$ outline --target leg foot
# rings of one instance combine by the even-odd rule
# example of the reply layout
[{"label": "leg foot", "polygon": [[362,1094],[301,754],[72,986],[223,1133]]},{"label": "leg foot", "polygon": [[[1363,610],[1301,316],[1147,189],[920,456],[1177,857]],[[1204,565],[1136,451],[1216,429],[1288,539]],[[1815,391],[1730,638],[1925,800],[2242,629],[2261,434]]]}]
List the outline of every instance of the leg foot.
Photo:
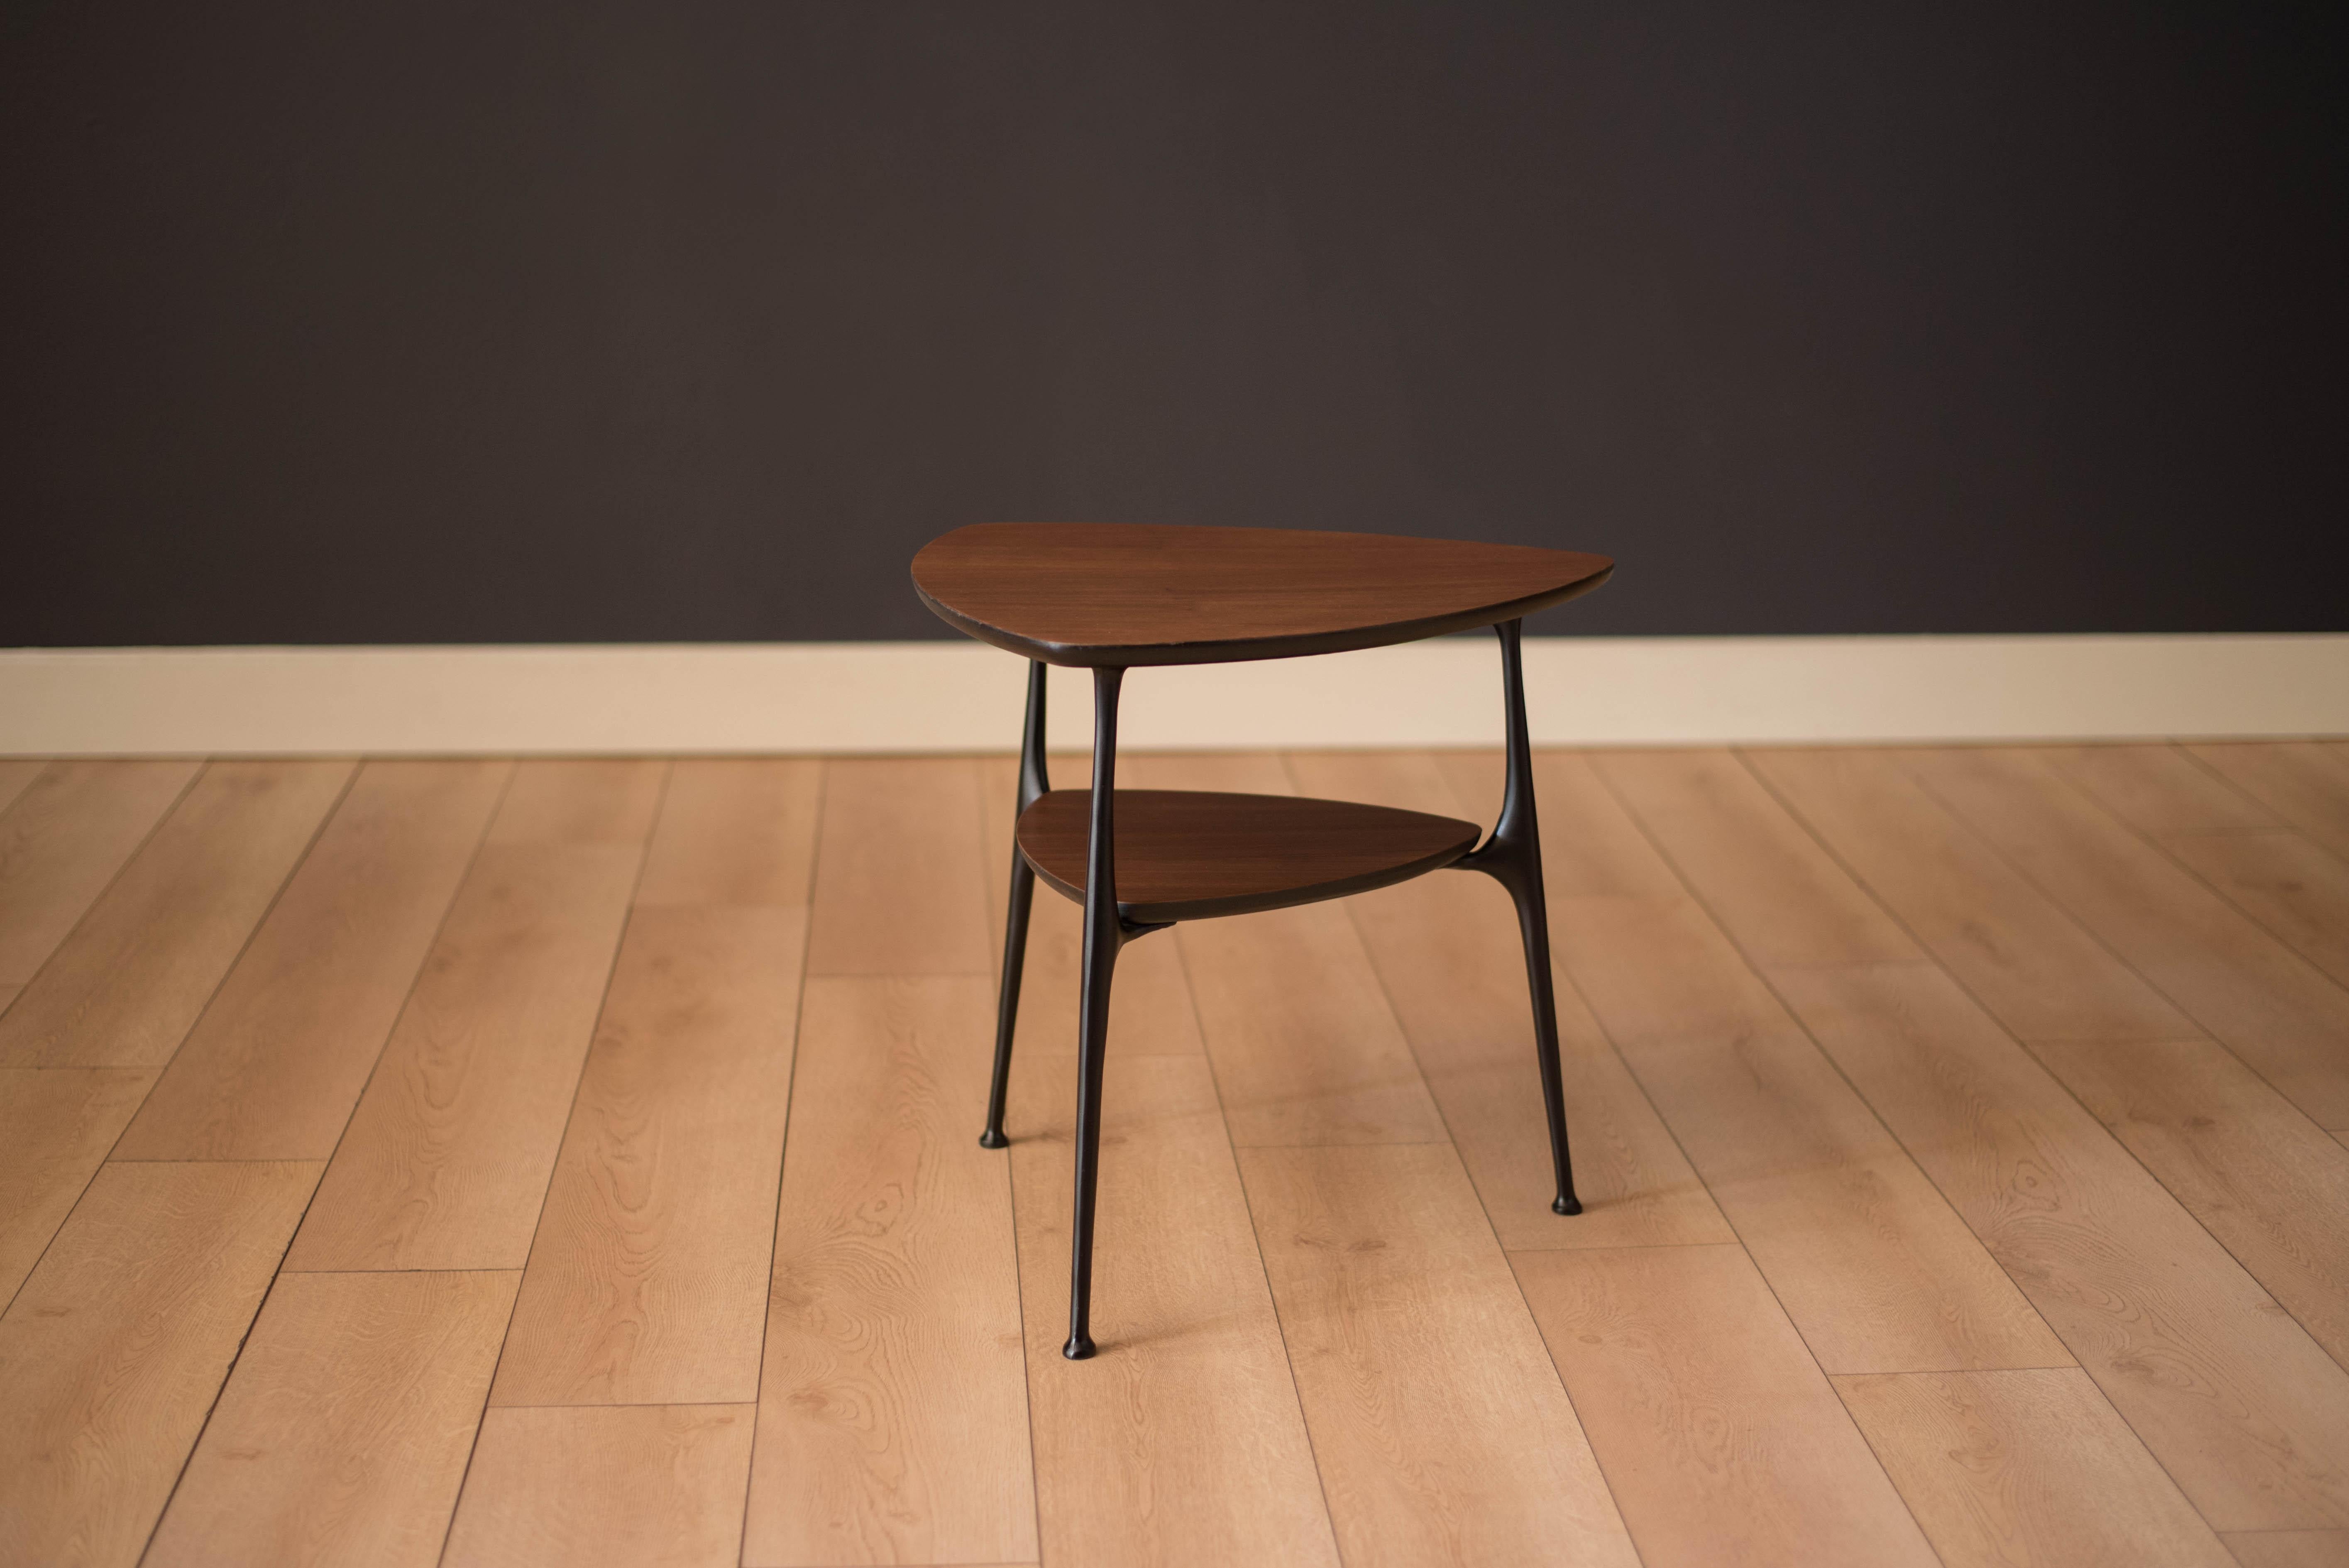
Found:
[{"label": "leg foot", "polygon": [[1081,1360],[1090,1358],[1096,1354],[1095,1343],[1089,1337],[1071,1337],[1063,1347],[1062,1354],[1069,1360]]},{"label": "leg foot", "polygon": [[978,1141],[983,1148],[997,1150],[1008,1147],[1009,1140],[1002,1132],[991,1128],[982,1132]]},{"label": "leg foot", "polygon": [[1552,1206],[1555,1213],[1566,1216],[1579,1215],[1583,1211],[1582,1206],[1577,1198],[1570,1193],[1561,1195],[1555,1200]]}]

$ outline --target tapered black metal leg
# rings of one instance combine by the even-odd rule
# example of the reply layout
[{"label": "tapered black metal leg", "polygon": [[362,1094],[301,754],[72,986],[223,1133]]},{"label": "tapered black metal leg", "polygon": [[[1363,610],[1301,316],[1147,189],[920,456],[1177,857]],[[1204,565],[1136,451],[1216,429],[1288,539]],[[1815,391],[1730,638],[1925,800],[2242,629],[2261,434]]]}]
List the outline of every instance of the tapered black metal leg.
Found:
[{"label": "tapered black metal leg", "polygon": [[1090,1331],[1090,1294],[1099,1160],[1102,1083],[1111,986],[1116,956],[1125,934],[1116,903],[1113,862],[1114,750],[1117,702],[1123,670],[1096,669],[1096,728],[1084,919],[1080,1019],[1079,1107],[1077,1115],[1070,1336],[1062,1353],[1070,1359],[1085,1359],[1096,1351]]},{"label": "tapered black metal leg", "polygon": [[1563,1215],[1579,1214],[1582,1208],[1574,1191],[1567,1128],[1564,1116],[1562,1076],[1544,895],[1537,848],[1532,856],[1528,891],[1512,889],[1525,948],[1535,1026],[1537,1060],[1557,1184],[1553,1211]]},{"label": "tapered black metal leg", "polygon": [[[1000,1150],[1009,1144],[1002,1128],[1024,963],[1024,954],[1034,886],[1034,872],[1015,840],[999,1006],[999,1024],[986,1125],[979,1140],[983,1147]],[[1031,661],[1016,813],[1020,814],[1050,789],[1045,762],[1046,665]]]},{"label": "tapered black metal leg", "polygon": [[1092,1356],[1096,1347],[1090,1333],[1090,1292],[1098,1181],[1102,1088],[1110,991],[1121,937],[1113,920],[1106,931],[1095,926],[1089,909],[1084,949],[1080,1027],[1079,1100],[1075,1159],[1075,1199],[1071,1269],[1071,1329],[1063,1353],[1071,1360]]},{"label": "tapered black metal leg", "polygon": [[983,1147],[1000,1150],[1009,1144],[1002,1128],[1024,963],[1024,954],[1035,881],[1033,871],[1016,844],[1013,850],[1010,889],[999,1006],[999,1025],[985,1129],[979,1140]]},{"label": "tapered black metal leg", "polygon": [[1516,909],[1526,961],[1539,1068],[1557,1191],[1552,1209],[1564,1216],[1582,1212],[1574,1190],[1566,1123],[1541,859],[1522,677],[1519,623],[1512,621],[1495,627],[1502,644],[1507,738],[1507,767],[1501,815],[1486,843],[1457,863],[1461,868],[1484,871],[1509,891]]}]

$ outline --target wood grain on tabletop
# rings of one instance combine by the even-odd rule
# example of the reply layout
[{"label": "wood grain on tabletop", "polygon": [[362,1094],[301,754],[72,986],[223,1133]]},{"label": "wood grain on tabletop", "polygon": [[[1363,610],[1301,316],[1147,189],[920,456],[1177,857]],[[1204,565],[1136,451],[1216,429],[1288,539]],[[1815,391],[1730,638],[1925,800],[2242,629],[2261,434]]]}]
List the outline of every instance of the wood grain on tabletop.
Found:
[{"label": "wood grain on tabletop", "polygon": [[969,525],[935,539],[916,555],[911,573],[925,603],[957,630],[1026,656],[1065,665],[1152,665],[1322,654],[1405,642],[1515,618],[1598,587],[1613,569],[1611,560],[1578,552],[1400,536],[1289,530],[1124,524],[1000,522]]}]

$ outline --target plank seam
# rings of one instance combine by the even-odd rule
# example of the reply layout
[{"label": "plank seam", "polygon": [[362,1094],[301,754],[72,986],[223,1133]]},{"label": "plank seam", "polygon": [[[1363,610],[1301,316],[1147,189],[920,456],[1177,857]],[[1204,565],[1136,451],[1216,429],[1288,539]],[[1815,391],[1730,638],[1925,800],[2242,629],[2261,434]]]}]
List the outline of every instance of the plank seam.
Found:
[{"label": "plank seam", "polygon": [[[574,1097],[566,1114],[564,1131],[567,1135],[571,1119],[576,1112],[580,1087],[585,1078],[588,1058],[608,1003],[611,985],[634,918],[636,894],[640,890],[653,837],[666,806],[670,781],[674,774],[674,760],[663,760],[659,790],[637,846],[638,861],[620,928],[614,940],[595,1014],[588,1031],[588,1044],[583,1050],[574,1085]],[[476,1418],[472,1439],[456,1492],[452,1497],[440,1550],[436,1561],[444,1561],[453,1534],[454,1521],[460,1511],[486,1417],[522,1292],[523,1278],[518,1278],[513,1299],[510,1304],[507,1326],[502,1332],[498,1354],[483,1387],[481,1411]],[[562,1144],[558,1138],[555,1157],[550,1161],[541,1196],[541,1212],[533,1222],[533,1243],[519,1273],[525,1277],[544,1209]],[[489,826],[494,827],[498,812],[492,811]],[[502,796],[499,811],[505,803]]]},{"label": "plank seam", "polygon": [[[2023,880],[2044,902],[2079,929],[2153,994],[2161,998],[2201,1032],[2196,1042],[2214,1045],[2276,1095],[2282,1104],[2314,1126],[2314,1119],[2229,1042],[2092,928],[2028,871],[1972,824],[1922,776],[1903,769],[1917,788],[2003,864]],[[2130,1157],[2172,1198],[2195,1223],[2242,1269],[2246,1276],[2315,1344],[2347,1372],[2349,1362],[2321,1339],[2260,1278],[2256,1271],[2173,1191],[2157,1171],[2129,1150]],[[2080,796],[2089,807],[2135,838],[2145,838],[2092,794],[2071,781],[2059,769],[2046,770],[2063,787]],[[2015,1035],[2016,1043],[2062,1085],[2063,1078],[2033,1049],[2033,1042]],[[2289,946],[2276,944],[2291,958],[2303,965],[2330,984],[2338,985]],[[2272,935],[2246,917],[2220,894],[2221,905],[2243,919],[2254,934],[2272,941]],[[2106,1125],[2075,1093],[2073,1098],[2099,1126]],[[2156,845],[2156,853],[2166,863],[2175,863]],[[2127,1150],[2127,1145],[2114,1133],[2114,1141]],[[2071,1093],[2069,1084],[2063,1084],[2067,1093]]]},{"label": "plank seam", "polygon": [[806,915],[803,921],[799,986],[795,996],[792,1033],[792,1062],[786,1082],[783,1112],[784,1135],[775,1161],[776,1197],[768,1233],[770,1258],[761,1295],[760,1352],[753,1389],[751,1436],[737,1534],[737,1564],[747,1563],[748,1504],[755,1480],[759,1413],[763,1405],[767,1344],[773,1311],[773,1271],[776,1256],[786,1167],[790,1155],[790,1129],[796,1100],[796,1084],[810,978],[808,961],[814,925],[814,892],[822,851],[823,819],[829,804],[831,772],[829,763],[820,763],[814,811],[810,829],[808,879],[802,892]]},{"label": "plank seam", "polygon": [[[1951,1215],[1976,1243],[1994,1267],[1999,1265],[1979,1236],[1957,1212],[1945,1192],[1925,1174],[1922,1167],[1874,1107],[1844,1073],[1841,1067],[1820,1044],[1806,1021],[1801,1018],[1760,970],[1745,948],[1728,929],[1714,910],[1702,897],[1679,862],[1669,851],[1620,789],[1603,769],[1592,767],[1587,769],[1624,813],[1626,819],[1655,854],[1712,929],[1717,933],[1737,956],[1738,961],[1764,988],[1789,1019],[1804,1035],[1816,1055],[1838,1078],[1885,1134],[1941,1201]],[[1872,1443],[1867,1441],[1867,1433],[1837,1390],[1836,1395],[1838,1405],[1878,1467],[1879,1473],[1911,1520],[1920,1538],[1937,1557],[1940,1554],[1933,1546],[1915,1507],[1900,1488]],[[1748,1247],[1748,1255],[1756,1274],[1812,1359],[1815,1367],[1833,1390],[1835,1374],[1829,1372],[1819,1360],[1817,1351],[1785,1304],[1775,1284],[1752,1256]],[[2015,1285],[2017,1295],[2058,1344],[2064,1343],[2039,1314],[2037,1306]],[[1723,1217],[1735,1233],[1735,1223],[1723,1208]]]},{"label": "plank seam", "polygon": [[[2136,1155],[2089,1109],[2067,1083],[2031,1050],[2029,1047],[1988,1004],[1935,954],[1931,948],[1890,903],[1889,900],[1874,889],[1836,850],[1827,840],[1826,835],[1814,825],[1793,803],[1781,794],[1759,768],[1755,767],[1745,754],[1745,748],[1733,748],[1733,753],[1750,776],[1754,778],[1765,793],[1779,804],[1780,808],[1844,873],[1850,882],[1878,906],[1880,912],[1904,933],[1956,988],[1971,1001],[1985,1020],[2006,1036],[2025,1057],[2038,1067],[2054,1087],[2073,1101],[2082,1113],[2122,1155],[2137,1167],[2159,1191],[2207,1235],[2208,1230]],[[2120,1416],[2123,1423],[2193,1509],[2208,1528],[2217,1530],[2178,1477],[2154,1447],[2120,1409],[2117,1404],[2114,1404],[2116,1414]],[[2081,1368],[2111,1404],[2111,1397],[2094,1369],[2081,1362]],[[2068,1349],[2072,1348],[2069,1341],[2049,1323],[2049,1331]],[[1971,825],[1953,818],[1961,830],[1972,835],[1973,830]],[[2012,1274],[1992,1252],[1992,1261],[2012,1278]],[[2035,1314],[2039,1313],[2038,1305],[2024,1292],[2024,1298]],[[2231,1259],[2234,1255],[2213,1237],[2213,1241]],[[2246,1271],[2246,1274],[2256,1286],[2258,1281]],[[2241,1267],[2240,1259],[2236,1259],[2237,1266]],[[2017,1288],[2021,1291],[2021,1282],[2017,1281]],[[1967,1228],[1971,1232],[1974,1229],[1970,1223]]]},{"label": "plank seam", "polygon": [[[1440,1099],[1430,1088],[1429,1098],[1446,1133],[1443,1145],[1452,1150],[1495,1245],[1503,1257],[1513,1288],[1517,1291],[1520,1304],[1535,1331],[1569,1410],[1589,1449],[1610,1503],[1636,1559],[1644,1564],[1645,1559],[1632,1532],[1617,1494],[1614,1481],[1599,1455],[1597,1443],[1590,1438],[1588,1425],[1584,1423],[1570,1387],[1546,1336],[1540,1332],[1539,1320],[1524,1291],[1521,1280],[1516,1274],[1515,1261],[1516,1253],[1502,1241],[1487,1198],[1467,1170],[1464,1155],[1461,1151]],[[1363,947],[1371,970],[1380,987],[1381,997],[1395,1023],[1423,1082],[1426,1086],[1427,1071],[1418,1054],[1417,1045],[1411,1032],[1403,1024],[1388,981],[1379,962],[1377,952],[1361,925],[1358,913],[1356,897],[1350,897],[1341,901],[1349,921],[1354,928],[1357,940]],[[1288,753],[1282,753],[1283,769],[1288,772],[1292,787],[1301,788]],[[1462,808],[1448,781],[1444,781],[1444,787],[1455,810]],[[1571,977],[1553,974],[1553,983],[1562,977],[1579,999],[1580,993],[1573,986]],[[1250,1147],[1273,1148],[1328,1147],[1310,1145],[1257,1145]],[[1375,1147],[1434,1147],[1433,1142],[1399,1145],[1389,1144]],[[1564,1247],[1553,1249],[1521,1249],[1542,1252],[1595,1250]],[[1633,1075],[1631,1081],[1644,1099],[1647,1092]],[[1601,1033],[1610,1052],[1615,1049],[1611,1037],[1606,1037],[1602,1025]],[[1667,1137],[1673,1136],[1666,1126]],[[1554,973],[1557,967],[1553,960],[1552,966]],[[1528,1022],[1527,1036],[1532,1032]]]},{"label": "plank seam", "polygon": [[[335,799],[322,815],[319,821],[299,854],[295,859],[268,903],[241,943],[237,954],[222,970],[212,991],[169,1056],[151,1069],[126,1069],[116,1068],[102,1070],[151,1070],[154,1075],[114,1140],[109,1147],[107,1153],[93,1169],[90,1176],[35,1259],[33,1264],[5,1306],[0,1306],[0,1313],[13,1306],[16,1300],[47,1255],[56,1238],[70,1222],[74,1213],[106,1165],[114,1162],[114,1151],[118,1149],[147,1101],[160,1084],[181,1047],[192,1033],[217,996],[221,988],[248,952],[253,941],[275,908],[285,888],[298,872],[300,868],[347,797],[357,775],[358,767],[355,764]],[[36,975],[47,968],[59,952],[64,950],[75,934],[137,860],[161,828],[176,812],[201,779],[210,772],[213,765],[210,760],[193,771],[186,783],[166,809],[158,814],[154,822],[134,849],[124,859],[106,885],[86,906],[73,926],[45,958]],[[19,1000],[33,988],[29,979],[16,995]],[[210,1412],[208,1408],[204,1425],[198,1428],[197,1441],[201,1440],[202,1431],[209,1423]],[[165,1511],[177,1489],[178,1481],[176,1477],[171,1492],[166,1494]],[[159,1511],[155,1529],[159,1528],[162,1514]],[[192,1443],[188,1452],[191,1458],[195,1448]],[[237,1354],[241,1356],[243,1341],[240,1341]],[[230,1367],[233,1373],[234,1362],[233,1357]],[[186,1462],[184,1459],[181,1470],[183,1475]],[[215,1389],[215,1404],[220,1392]],[[225,1387],[226,1378],[224,1375],[222,1387]],[[154,1532],[150,1529],[150,1544]],[[275,1276],[273,1272],[271,1289]],[[257,1305],[255,1311],[256,1318],[259,1309]],[[289,1234],[288,1244],[290,1249],[291,1238]],[[264,1291],[264,1303],[268,1293]]]},{"label": "plank seam", "polygon": [[[141,1549],[140,1561],[144,1560],[146,1553],[150,1551],[181,1485],[184,1480],[187,1470],[191,1463],[193,1455],[201,1444],[228,1384],[233,1378],[237,1366],[241,1361],[243,1351],[248,1342],[261,1313],[274,1292],[277,1284],[288,1271],[284,1268],[284,1258],[289,1254],[295,1241],[299,1235],[318,1190],[323,1184],[324,1175],[341,1146],[343,1134],[338,1133],[335,1150],[330,1152],[326,1160],[318,1163],[318,1175],[309,1198],[305,1200],[302,1212],[288,1233],[285,1248],[281,1252],[280,1264],[274,1273],[260,1302],[256,1305],[254,1313],[239,1342],[236,1351],[213,1394],[212,1404],[208,1407],[204,1420],[200,1426],[183,1460],[179,1473],[175,1478],[171,1491],[167,1493],[163,1506],[158,1511],[155,1522],[150,1532],[148,1540]],[[334,807],[322,819],[318,832],[323,833],[326,824],[339,810],[343,800],[347,795],[364,767],[364,758],[354,765],[342,795],[338,796]],[[461,874],[452,890],[449,904],[444,907],[440,923],[436,923],[433,941],[437,942],[440,929],[445,923],[448,909],[455,903],[457,889],[461,888],[464,878]],[[493,806],[492,810],[484,818],[481,836],[477,838],[473,858],[477,858],[481,842],[485,840],[491,822],[494,820],[497,808]],[[306,861],[310,847],[305,847],[303,856],[297,861],[295,872],[289,872],[286,881],[289,884],[302,862]],[[247,1161],[188,1161],[179,1162],[159,1161],[157,1163],[240,1163]],[[395,1013],[393,1024],[386,1029],[386,1043],[396,1027],[398,1014]],[[417,978],[412,975],[408,994],[412,995]],[[408,997],[403,995],[400,1012],[405,1012]],[[254,930],[258,931],[261,923],[265,923],[267,914],[265,911],[262,922],[256,923]],[[162,1076],[162,1069],[157,1071],[156,1083],[160,1085]],[[469,859],[465,874],[470,874],[473,859]],[[351,1118],[347,1115],[344,1131],[347,1133]],[[377,1061],[379,1065],[383,1047],[379,1046]],[[368,1080],[371,1084],[375,1068],[371,1065]],[[431,948],[429,944],[424,951],[428,959]],[[501,788],[500,805],[503,801],[504,788]],[[419,960],[418,974],[421,973],[424,960]],[[123,1136],[127,1136],[129,1124],[126,1122]],[[282,1163],[285,1161],[252,1161],[264,1163]],[[512,774],[510,769],[507,781],[510,786]],[[353,1109],[355,1114],[357,1100],[354,1100]],[[273,900],[271,908],[273,912],[276,902]],[[362,1086],[361,1098],[364,1098],[365,1086]],[[315,847],[316,838],[315,834],[311,844]],[[232,971],[236,966],[233,964],[230,967]],[[150,1085],[150,1095],[154,1086]],[[243,955],[242,950],[239,956],[241,962]],[[191,1024],[190,1034],[194,1031]],[[117,1142],[118,1146],[120,1140],[119,1135]],[[426,1272],[422,1271],[401,1271],[406,1272]],[[109,1161],[112,1162],[110,1152]]]}]

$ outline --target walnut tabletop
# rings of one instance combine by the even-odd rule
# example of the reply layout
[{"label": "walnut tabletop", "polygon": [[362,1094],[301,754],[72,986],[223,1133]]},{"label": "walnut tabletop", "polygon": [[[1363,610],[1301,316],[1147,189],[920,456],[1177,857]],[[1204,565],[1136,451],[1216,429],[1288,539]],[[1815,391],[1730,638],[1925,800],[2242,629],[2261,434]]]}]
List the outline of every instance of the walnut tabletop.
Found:
[{"label": "walnut tabletop", "polygon": [[949,624],[975,638],[1043,663],[1077,666],[1144,666],[1253,660],[1339,652],[1400,643],[1510,621],[1599,587],[1614,568],[1607,557],[1576,552],[1388,535],[1197,526],[1078,523],[981,523],[957,529],[927,544],[912,562],[912,577],[924,603]]}]

